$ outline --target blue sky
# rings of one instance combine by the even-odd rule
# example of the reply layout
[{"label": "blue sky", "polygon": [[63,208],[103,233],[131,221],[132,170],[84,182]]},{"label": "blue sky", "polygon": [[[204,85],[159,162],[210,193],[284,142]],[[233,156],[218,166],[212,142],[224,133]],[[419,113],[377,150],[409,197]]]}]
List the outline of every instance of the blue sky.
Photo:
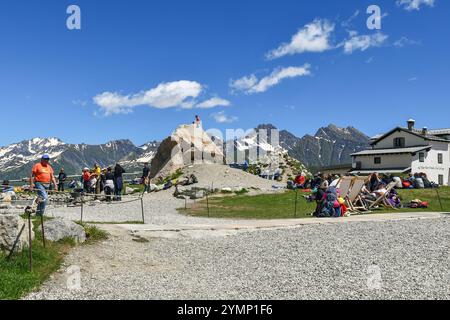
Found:
[{"label": "blue sky", "polygon": [[[332,123],[341,126],[352,125],[370,135],[385,131],[414,117],[419,125],[431,128],[450,127],[449,55],[450,2],[441,0],[362,1],[358,0],[329,1],[325,0],[237,1],[180,0],[158,1],[53,0],[43,1],[1,0],[0,7],[0,103],[2,113],[2,132],[0,146],[30,138],[54,136],[71,143],[102,143],[114,139],[127,138],[138,144],[168,136],[178,124],[191,122],[195,113],[200,115],[206,128],[251,128],[260,123],[272,123],[297,135],[314,134],[319,127]],[[383,16],[381,30],[368,30],[366,8],[372,4],[380,6]],[[81,8],[81,30],[67,30],[67,6],[75,4]]]}]

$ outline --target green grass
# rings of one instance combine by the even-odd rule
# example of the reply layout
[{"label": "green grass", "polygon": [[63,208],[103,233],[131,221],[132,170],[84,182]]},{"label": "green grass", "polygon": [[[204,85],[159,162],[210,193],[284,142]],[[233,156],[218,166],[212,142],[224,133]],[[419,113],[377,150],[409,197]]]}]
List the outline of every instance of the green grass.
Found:
[{"label": "green grass", "polygon": [[[438,212],[442,211],[447,212],[450,212],[450,187],[442,187],[436,190],[437,189],[425,189],[417,190],[413,189],[409,190],[398,190],[403,205],[408,204],[411,200],[418,199],[429,203],[429,208],[425,209],[402,209],[402,211],[427,211]],[[443,210],[442,210],[437,196],[438,191],[442,204]]]},{"label": "green grass", "polygon": [[[285,219],[297,217],[298,218],[305,218],[315,210],[315,203],[307,202],[302,196],[306,194],[298,191],[297,206],[297,213],[295,217],[295,201],[296,193],[292,191],[286,191],[288,192],[277,194],[258,195],[254,196],[242,195],[219,197],[212,197],[208,199],[211,217],[253,219]],[[205,200],[196,203],[193,207],[186,210],[180,208],[180,211],[188,215],[206,217],[208,214]]]},{"label": "green grass", "polygon": [[[28,248],[20,253],[14,254],[8,262],[6,254],[0,253],[0,300],[14,300],[19,299],[28,293],[37,288],[54,272],[60,268],[65,256],[76,244],[73,239],[63,239],[57,242],[46,241],[46,248],[43,247],[42,238],[42,234],[37,230],[40,223],[40,219],[34,219],[33,222],[35,233],[35,239],[32,244],[33,266],[33,271],[29,273],[29,267]],[[91,244],[97,241],[106,239],[108,234],[94,226],[84,224],[88,239],[84,244]]]},{"label": "green grass", "polygon": [[[209,216],[220,218],[255,219],[275,219],[308,218],[315,209],[316,204],[311,202],[307,202],[304,198],[305,193],[299,191],[297,201],[297,212],[296,216],[294,215],[295,209],[295,191],[288,191],[284,193],[252,196],[244,195],[233,196],[232,194],[221,197],[213,197],[209,198]],[[442,211],[437,196],[436,190],[432,189],[424,189],[420,190],[398,190],[403,202],[404,206],[414,199],[419,199],[423,201],[429,202],[429,208],[425,209],[417,209],[403,208],[398,211],[405,212],[435,212]],[[179,211],[188,215],[206,217],[208,216],[208,212],[205,199],[197,202],[187,209],[179,209]],[[438,189],[444,210],[443,211],[450,212],[450,187],[443,187]],[[376,213],[382,213],[393,212],[393,210],[383,209],[373,211]]]}]

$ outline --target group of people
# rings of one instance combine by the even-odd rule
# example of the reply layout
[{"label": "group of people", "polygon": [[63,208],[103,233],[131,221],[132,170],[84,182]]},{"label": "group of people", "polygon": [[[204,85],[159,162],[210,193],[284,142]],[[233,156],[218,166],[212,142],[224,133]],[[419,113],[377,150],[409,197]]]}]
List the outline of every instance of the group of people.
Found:
[{"label": "group of people", "polygon": [[[96,163],[93,169],[85,168],[83,170],[81,180],[78,184],[74,179],[69,184],[69,188],[77,189],[80,185],[79,192],[92,193],[97,195],[104,191],[107,202],[112,200],[121,201],[123,189],[123,175],[125,171],[121,165],[117,163],[114,168],[110,167],[103,169]],[[30,177],[30,189],[35,191],[38,195],[38,205],[36,215],[44,215],[46,204],[48,200],[48,191],[52,190],[53,186],[57,186],[58,191],[64,191],[67,179],[67,175],[63,169],[59,170],[58,179],[55,178],[53,167],[49,164],[50,158],[49,154],[44,154],[39,163],[34,164]],[[148,168],[148,163],[145,167]]]},{"label": "group of people", "polygon": [[117,163],[114,168],[110,167],[104,168],[103,169],[96,163],[93,169],[85,168],[83,169],[82,174],[83,192],[90,194],[95,194],[97,195],[104,191],[107,201],[113,201],[111,200],[121,201],[121,198],[123,190],[123,175],[125,172],[124,168],[119,164]]}]

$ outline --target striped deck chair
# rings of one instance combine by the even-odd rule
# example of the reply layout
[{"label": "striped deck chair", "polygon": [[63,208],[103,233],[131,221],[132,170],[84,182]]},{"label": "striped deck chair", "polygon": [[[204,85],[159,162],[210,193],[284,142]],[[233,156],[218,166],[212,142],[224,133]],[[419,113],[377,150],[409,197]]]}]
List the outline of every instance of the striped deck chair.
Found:
[{"label": "striped deck chair", "polygon": [[349,192],[353,182],[355,178],[354,177],[344,176],[346,177],[342,177],[339,183],[338,190],[339,188],[339,192],[342,198],[346,199],[347,196]]},{"label": "striped deck chair", "polygon": [[387,192],[374,201],[366,200],[369,204],[368,208],[371,209],[372,209],[381,204],[390,208],[395,209],[395,208],[386,201],[386,198],[387,196],[394,187],[395,189],[396,183],[397,182],[390,182],[386,188]]},{"label": "striped deck chair", "polygon": [[367,212],[368,212],[368,206],[367,206],[365,201],[363,200],[361,196],[361,192],[364,186],[366,181],[366,177],[356,177],[353,183],[346,200],[347,207],[348,207],[350,212],[356,212],[358,213],[362,211]]}]

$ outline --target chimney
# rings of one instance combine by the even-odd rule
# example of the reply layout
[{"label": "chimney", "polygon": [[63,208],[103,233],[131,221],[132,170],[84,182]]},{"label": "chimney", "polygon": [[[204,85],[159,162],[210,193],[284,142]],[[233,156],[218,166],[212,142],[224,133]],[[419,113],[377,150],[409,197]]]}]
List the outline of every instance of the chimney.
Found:
[{"label": "chimney", "polygon": [[407,122],[407,126],[409,131],[413,131],[415,123],[415,120],[411,119],[410,118]]},{"label": "chimney", "polygon": [[423,135],[427,135],[428,133],[428,128],[427,127],[423,127],[422,132]]}]

